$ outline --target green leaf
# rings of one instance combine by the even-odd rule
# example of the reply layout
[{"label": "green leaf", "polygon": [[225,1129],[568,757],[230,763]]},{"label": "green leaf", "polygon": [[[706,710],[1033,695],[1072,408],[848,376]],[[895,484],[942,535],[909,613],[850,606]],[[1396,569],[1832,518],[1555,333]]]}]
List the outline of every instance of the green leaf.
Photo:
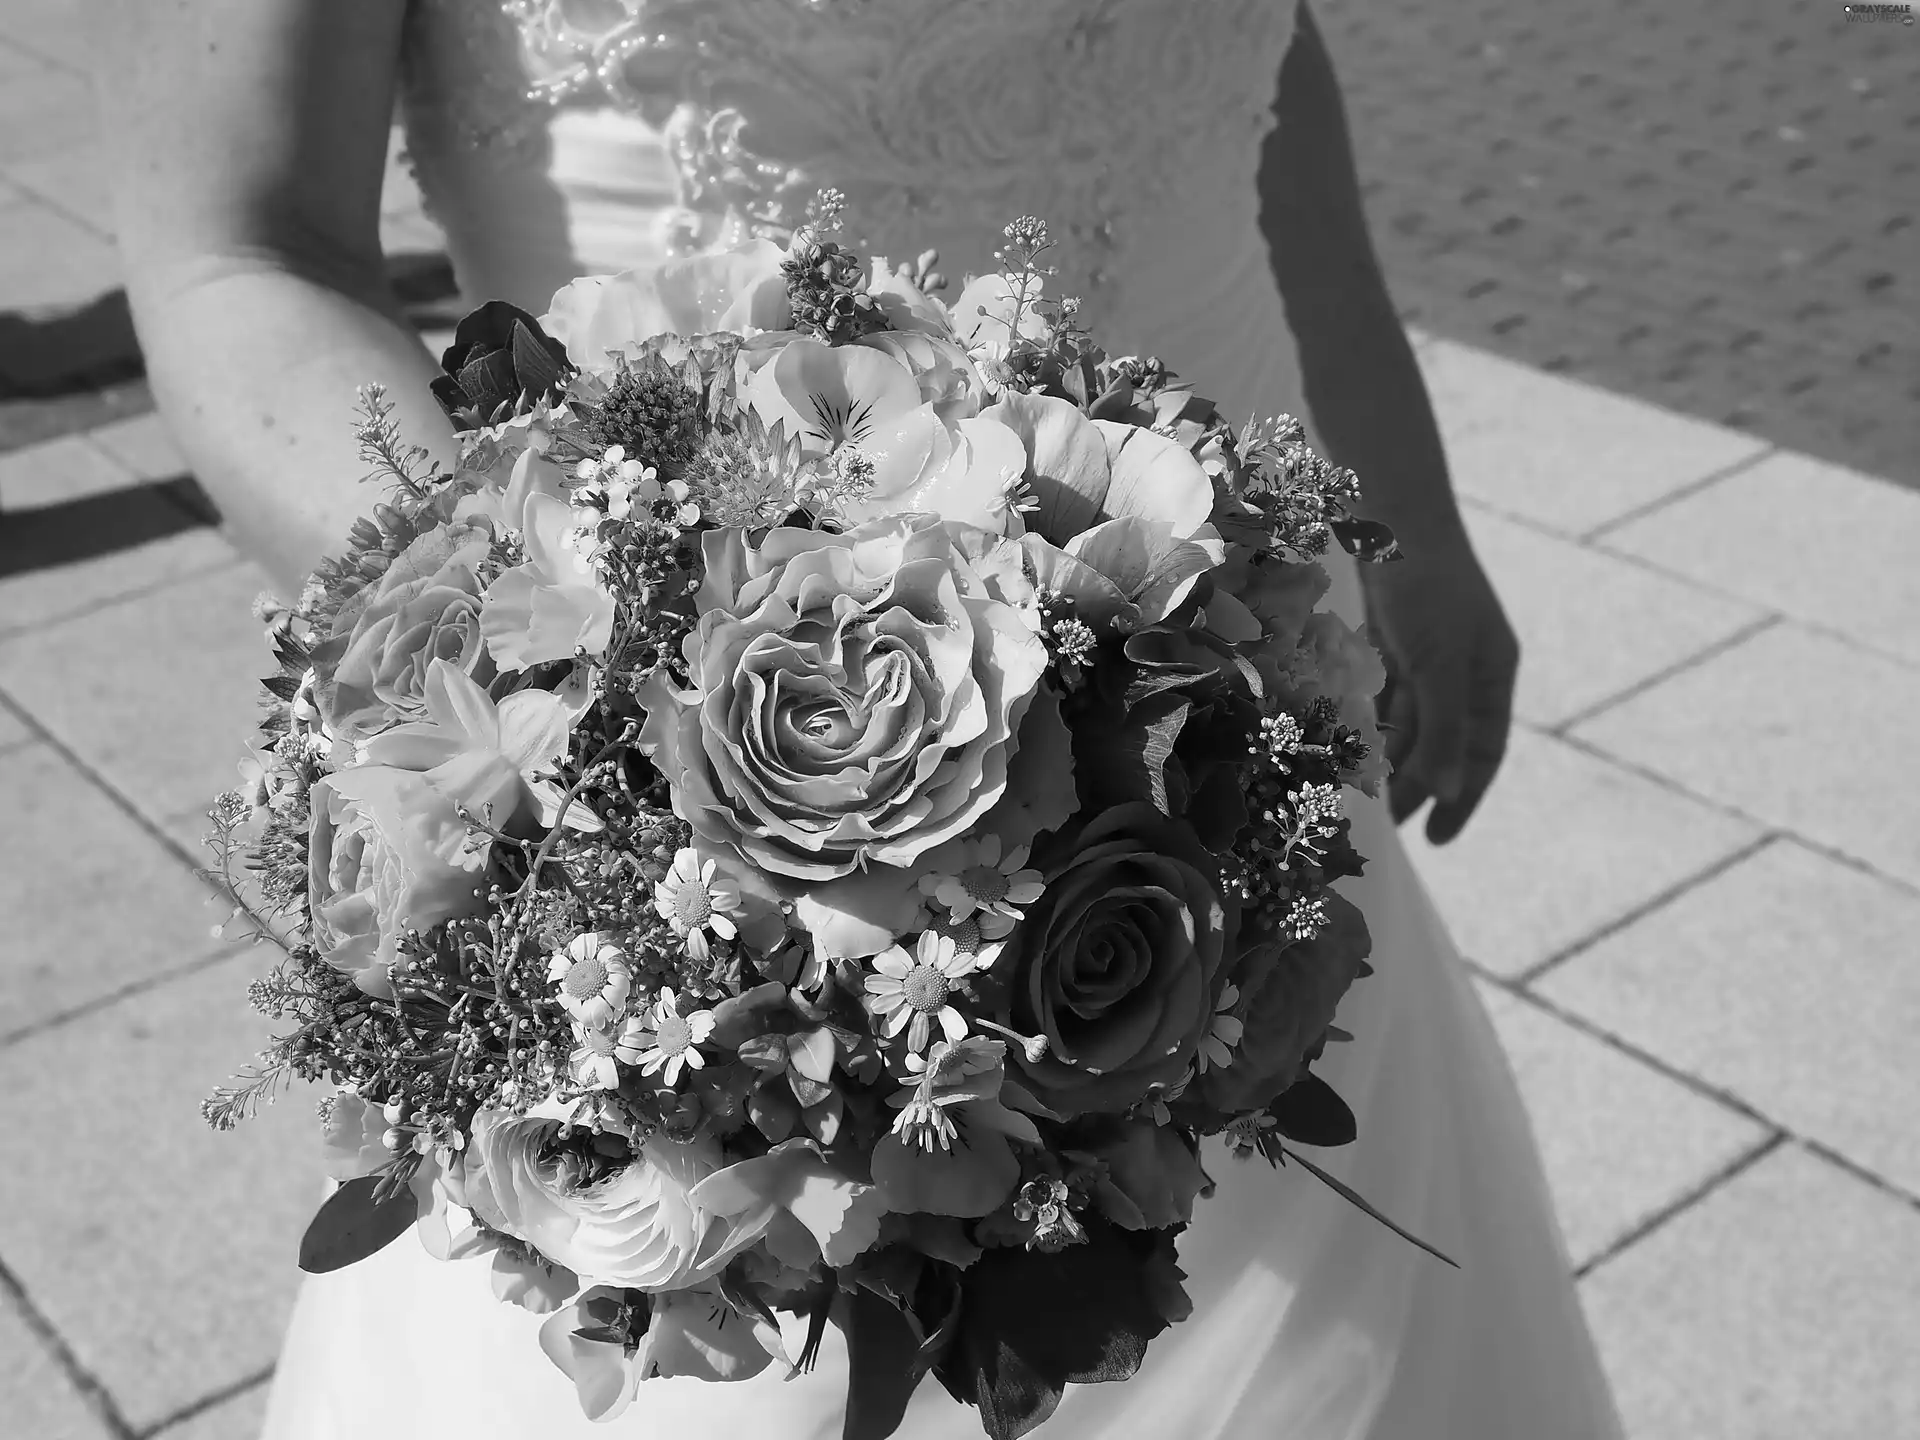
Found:
[{"label": "green leaf", "polygon": [[1266,1106],[1269,1114],[1275,1119],[1278,1132],[1289,1140],[1322,1148],[1330,1148],[1351,1144],[1357,1137],[1357,1125],[1354,1115],[1343,1099],[1324,1080],[1307,1072]]},{"label": "green leaf", "polygon": [[884,1440],[898,1428],[924,1372],[913,1369],[921,1348],[917,1327],[902,1310],[876,1292],[861,1286],[846,1297],[844,1322],[849,1360],[849,1384],[842,1440]]},{"label": "green leaf", "polygon": [[1401,559],[1403,554],[1391,530],[1382,523],[1354,518],[1330,520],[1329,527],[1343,548],[1362,562],[1379,563]]},{"label": "green leaf", "polygon": [[1295,1161],[1350,1203],[1405,1240],[1456,1269],[1460,1268],[1456,1262],[1439,1250],[1396,1224],[1348,1186],[1297,1152],[1289,1151],[1281,1147],[1278,1152],[1283,1158]]},{"label": "green leaf", "polygon": [[417,1218],[418,1203],[410,1188],[401,1187],[383,1201],[374,1198],[380,1177],[369,1175],[346,1181],[325,1201],[308,1226],[300,1244],[298,1262],[303,1271],[313,1274],[331,1273],[373,1255],[410,1228]]}]

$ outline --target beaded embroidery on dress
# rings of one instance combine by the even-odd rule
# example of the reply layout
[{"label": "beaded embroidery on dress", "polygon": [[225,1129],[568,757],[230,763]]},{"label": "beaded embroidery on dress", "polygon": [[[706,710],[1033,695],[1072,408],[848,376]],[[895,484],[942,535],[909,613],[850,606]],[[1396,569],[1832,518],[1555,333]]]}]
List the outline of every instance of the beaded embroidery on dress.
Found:
[{"label": "beaded embroidery on dress", "polygon": [[[865,251],[905,259],[936,245],[949,275],[987,269],[1002,224],[1025,212],[1043,216],[1064,239],[1055,293],[1081,297],[1089,319],[1114,346],[1163,356],[1236,419],[1302,409],[1293,344],[1261,231],[1255,176],[1293,20],[1293,0],[508,0],[412,0],[407,28],[405,109],[415,169],[471,299],[508,298],[539,314],[562,283],[790,223],[818,185],[847,192],[851,235]],[[1620,1430],[1580,1311],[1520,1097],[1477,996],[1381,805],[1354,796],[1349,808],[1368,874],[1340,887],[1368,916],[1376,971],[1345,998],[1335,1022],[1360,1038],[1331,1049],[1319,1069],[1359,1116],[1360,1141],[1316,1157],[1387,1213],[1461,1262],[1451,1271],[1300,1175],[1204,1154],[1217,1187],[1179,1243],[1195,1313],[1155,1340],[1137,1377],[1123,1384],[1073,1385],[1040,1434],[1058,1440],[1619,1440]],[[274,1383],[265,1440],[568,1440],[610,1435],[638,1440],[833,1440],[841,1434],[847,1353],[831,1328],[814,1371],[787,1383],[772,1369],[743,1384],[651,1379],[618,1423],[595,1427],[533,1339],[541,1318],[493,1300],[487,1266],[436,1262],[406,1236],[365,1262],[305,1281]],[[901,1440],[978,1440],[979,1414],[923,1384],[899,1433]],[[1336,578],[1335,605],[1359,618],[1351,569]]]}]

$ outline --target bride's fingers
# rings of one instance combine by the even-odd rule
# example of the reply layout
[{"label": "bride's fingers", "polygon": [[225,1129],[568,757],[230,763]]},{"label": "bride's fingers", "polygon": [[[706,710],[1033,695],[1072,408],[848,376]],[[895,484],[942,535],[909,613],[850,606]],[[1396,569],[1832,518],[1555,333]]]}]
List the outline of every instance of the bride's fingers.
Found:
[{"label": "bride's fingers", "polygon": [[1411,677],[1418,723],[1411,751],[1404,764],[1409,794],[1419,794],[1413,808],[1430,796],[1440,805],[1457,799],[1466,778],[1470,696],[1463,668],[1456,665],[1441,665]]},{"label": "bride's fingers", "polygon": [[1493,781],[1504,758],[1510,729],[1514,670],[1500,665],[1490,674],[1478,675],[1472,702],[1471,725],[1465,748],[1463,781],[1456,795],[1438,802],[1428,820],[1426,834],[1430,842],[1439,846],[1451,842],[1463,830]]},{"label": "bride's fingers", "polygon": [[1390,679],[1388,688],[1382,692],[1380,719],[1387,758],[1391,767],[1388,789],[1389,808],[1394,823],[1398,824],[1420,808],[1430,797],[1430,790],[1419,775],[1408,768],[1410,758],[1416,745],[1419,731],[1419,714],[1412,687]]}]

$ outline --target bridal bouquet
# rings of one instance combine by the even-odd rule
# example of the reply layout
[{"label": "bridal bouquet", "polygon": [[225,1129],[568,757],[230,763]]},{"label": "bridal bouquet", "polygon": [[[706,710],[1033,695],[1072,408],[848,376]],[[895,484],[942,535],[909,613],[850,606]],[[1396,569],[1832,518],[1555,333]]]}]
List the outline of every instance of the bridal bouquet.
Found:
[{"label": "bridal bouquet", "polygon": [[1366,641],[1317,605],[1329,542],[1384,559],[1391,537],[1351,515],[1353,477],[1316,457],[1287,419],[1236,430],[1156,359],[1106,356],[1046,288],[1044,227],[1015,221],[993,272],[941,303],[933,259],[865,267],[836,242],[836,196],[786,248],[767,242],[565,287],[542,319],[494,302],[460,325],[439,390],[461,433],[450,471],[405,443],[379,391],[367,392],[360,441],[390,491],[288,609],[265,612],[280,667],[245,785],[215,806],[218,869],[288,950],[252,999],[287,1027],[254,1071],[207,1102],[209,1120],[230,1126],[290,1078],[333,1082],[321,1113],[335,1189],[302,1242],[305,1269],[338,1269],[413,1230],[438,1258],[491,1265],[497,1296],[546,1315],[539,1341],[595,1419],[617,1416],[650,1376],[731,1380],[809,1363],[828,1322],[846,1331],[852,1363],[847,1435],[885,1436],[929,1373],[1004,1438],[1042,1422],[1068,1383],[1123,1378],[1187,1307],[1174,1242],[1207,1189],[1203,1137],[1282,1163],[1288,1142],[1350,1141],[1352,1114],[1310,1070],[1369,951],[1364,918],[1329,885],[1360,870],[1340,796],[1384,777],[1370,701],[1384,677]]}]

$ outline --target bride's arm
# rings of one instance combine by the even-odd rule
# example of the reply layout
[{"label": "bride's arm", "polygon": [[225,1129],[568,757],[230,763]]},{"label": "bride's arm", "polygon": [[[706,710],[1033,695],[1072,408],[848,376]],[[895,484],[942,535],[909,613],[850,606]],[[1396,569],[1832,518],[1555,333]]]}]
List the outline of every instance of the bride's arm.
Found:
[{"label": "bride's arm", "polygon": [[1393,526],[1409,557],[1392,565],[1362,567],[1369,617],[1396,675],[1389,708],[1393,811],[1397,820],[1434,799],[1426,833],[1437,842],[1449,841],[1465,824],[1498,769],[1506,744],[1518,650],[1513,632],[1471,548],[1454,496],[1435,419],[1412,349],[1395,312],[1368,236],[1338,82],[1311,13],[1302,3],[1296,35],[1281,72],[1274,129],[1260,168],[1262,222],[1301,362],[1306,400],[1316,431],[1332,458],[1361,477],[1366,511]]},{"label": "bride's arm", "polygon": [[349,524],[379,497],[364,485],[352,427],[357,386],[384,383],[402,424],[417,442],[450,448],[450,430],[428,388],[436,367],[398,314],[385,285],[378,233],[379,201],[400,49],[401,0],[93,0],[98,98],[109,151],[128,294],[155,396],[187,457],[243,545],[291,596],[322,554],[340,549]]}]

